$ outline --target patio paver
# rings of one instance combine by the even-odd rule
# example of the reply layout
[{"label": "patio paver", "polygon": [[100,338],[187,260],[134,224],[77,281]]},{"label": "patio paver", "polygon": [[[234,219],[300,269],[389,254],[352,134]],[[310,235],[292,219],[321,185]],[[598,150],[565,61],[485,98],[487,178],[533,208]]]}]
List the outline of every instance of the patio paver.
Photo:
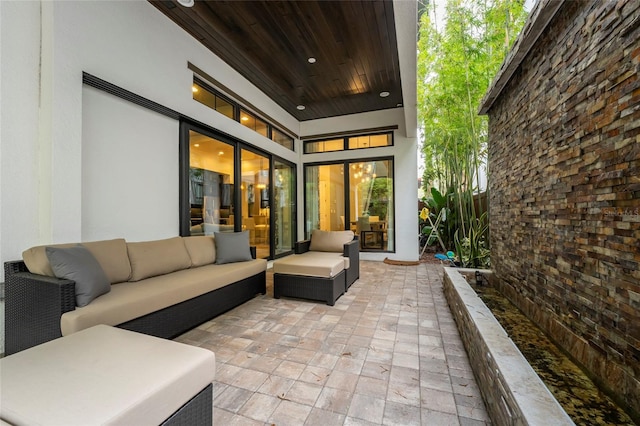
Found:
[{"label": "patio paver", "polygon": [[219,424],[266,425],[474,425],[491,424],[457,330],[442,290],[442,266],[429,264],[410,266],[389,265],[381,262],[361,261],[361,277],[333,307],[314,302],[294,299],[273,299],[272,276],[268,272],[268,292],[180,336],[177,341],[210,349],[216,353],[217,368],[214,392],[215,421]]}]

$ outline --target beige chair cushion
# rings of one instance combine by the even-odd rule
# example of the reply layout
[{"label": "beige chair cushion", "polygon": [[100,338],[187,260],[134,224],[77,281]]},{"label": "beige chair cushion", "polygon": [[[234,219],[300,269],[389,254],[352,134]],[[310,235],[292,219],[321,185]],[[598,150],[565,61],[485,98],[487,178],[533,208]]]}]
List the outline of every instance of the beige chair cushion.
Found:
[{"label": "beige chair cushion", "polygon": [[193,298],[265,271],[267,267],[267,262],[264,258],[244,262],[219,265],[214,264],[177,271],[171,274],[157,276],[140,281],[123,283],[113,287],[110,292],[94,300],[88,305],[63,314],[60,321],[62,335],[65,336],[98,324],[117,325]]},{"label": "beige chair cushion", "polygon": [[344,244],[348,243],[353,240],[354,234],[351,230],[339,231],[331,231],[313,230],[312,233],[310,245],[310,250],[314,251],[331,252],[338,252],[342,253],[344,249]]},{"label": "beige chair cushion", "polygon": [[2,389],[0,396],[0,416],[10,424],[33,425],[159,425],[215,379],[215,354],[209,350],[104,325],[100,325],[76,334],[44,343],[0,360],[0,370]]},{"label": "beige chair cushion", "polygon": [[309,276],[330,278],[335,276],[345,269],[345,264],[344,257],[337,253],[319,252],[310,251],[305,253],[284,257],[273,262],[273,272],[281,274]]},{"label": "beige chair cushion", "polygon": [[[131,275],[131,267],[127,251],[127,245],[124,239],[115,239],[92,242],[84,242],[82,243],[96,259],[112,284],[128,281]],[[24,262],[30,272],[37,274],[55,277],[45,251],[46,246],[38,246],[25,250],[22,254]],[[63,244],[47,245],[50,247],[55,247],[66,248],[75,246],[78,243]]]},{"label": "beige chair cushion", "polygon": [[196,267],[214,263],[216,256],[215,245],[213,237],[209,236],[192,236],[190,237],[183,237],[183,241],[191,259],[192,267]]},{"label": "beige chair cushion", "polygon": [[147,278],[165,274],[191,267],[191,259],[181,236],[168,239],[142,242],[127,243],[127,247],[132,271],[130,281],[138,281]]}]

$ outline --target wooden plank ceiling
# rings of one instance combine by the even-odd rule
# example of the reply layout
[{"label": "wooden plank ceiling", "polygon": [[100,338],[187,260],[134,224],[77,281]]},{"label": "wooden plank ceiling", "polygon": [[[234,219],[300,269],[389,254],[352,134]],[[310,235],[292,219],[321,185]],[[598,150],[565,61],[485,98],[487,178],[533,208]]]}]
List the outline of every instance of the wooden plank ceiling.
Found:
[{"label": "wooden plank ceiling", "polygon": [[[153,5],[245,77],[296,118],[301,121],[397,107],[403,104],[394,17],[392,0],[286,1],[196,1],[192,8],[180,6],[176,0],[149,0]],[[389,92],[389,96],[381,97],[380,92]],[[299,105],[305,105],[305,110],[297,109]],[[308,58],[315,58],[315,63],[310,63]],[[216,70],[204,70],[214,75]]]}]

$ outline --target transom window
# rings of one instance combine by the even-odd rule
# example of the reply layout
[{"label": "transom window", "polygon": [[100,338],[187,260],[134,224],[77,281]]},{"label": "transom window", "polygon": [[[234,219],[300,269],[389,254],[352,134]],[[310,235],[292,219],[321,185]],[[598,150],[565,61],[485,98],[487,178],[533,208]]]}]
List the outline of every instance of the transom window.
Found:
[{"label": "transom window", "polygon": [[193,99],[196,100],[209,107],[232,119],[235,117],[235,109],[233,104],[219,94],[215,93],[196,81],[195,80],[192,87]]},{"label": "transom window", "polygon": [[193,99],[226,116],[239,122],[252,130],[293,151],[294,149],[294,139],[283,131],[277,128],[270,123],[260,118],[255,114],[249,111],[241,105],[225,96],[202,81],[198,78],[194,77],[192,89],[193,95]]},{"label": "transom window", "polygon": [[315,140],[309,140],[304,142],[304,154],[331,152],[337,151],[361,149],[378,147],[393,146],[393,131],[388,132],[373,134],[354,135]]}]

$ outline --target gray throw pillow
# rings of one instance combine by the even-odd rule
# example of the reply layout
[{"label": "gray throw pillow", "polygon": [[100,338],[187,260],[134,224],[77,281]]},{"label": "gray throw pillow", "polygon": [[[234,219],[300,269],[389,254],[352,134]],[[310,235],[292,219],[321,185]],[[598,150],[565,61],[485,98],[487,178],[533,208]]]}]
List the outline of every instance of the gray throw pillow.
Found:
[{"label": "gray throw pillow", "polygon": [[75,281],[76,305],[80,307],[86,306],[93,300],[99,296],[109,292],[111,289],[110,283],[105,273],[100,265],[93,255],[83,245],[79,244],[77,246],[66,248],[62,248],[46,247],[45,251],[52,269],[56,277]]},{"label": "gray throw pillow", "polygon": [[214,233],[214,238],[216,250],[216,264],[221,264],[245,261],[252,260],[249,242],[249,231],[244,231],[242,232],[228,232]]}]

